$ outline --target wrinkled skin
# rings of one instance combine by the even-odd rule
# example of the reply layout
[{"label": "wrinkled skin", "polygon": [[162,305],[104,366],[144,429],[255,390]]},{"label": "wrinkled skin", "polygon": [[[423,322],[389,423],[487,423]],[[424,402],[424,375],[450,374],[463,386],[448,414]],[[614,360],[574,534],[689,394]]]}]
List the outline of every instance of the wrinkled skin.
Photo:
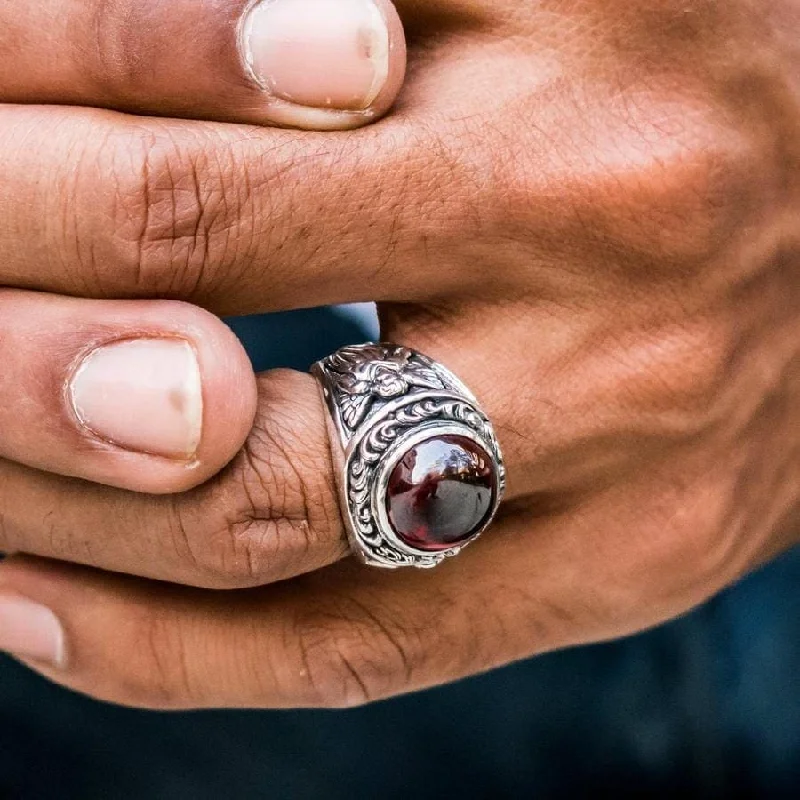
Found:
[{"label": "wrinkled skin", "polygon": [[[172,120],[137,119],[80,109],[11,106],[0,111],[0,148],[24,128],[29,146],[5,172],[0,202],[7,215],[0,237],[0,281],[19,287],[98,298],[167,296],[226,314],[378,299],[384,338],[414,347],[445,363],[473,389],[494,422],[509,465],[508,499],[491,531],[463,555],[432,573],[370,571],[347,559],[320,399],[311,377],[284,371],[260,376],[256,423],[243,449],[217,477],[180,495],[151,496],[41,473],[8,461],[1,466],[4,546],[26,554],[0,566],[0,587],[50,607],[65,626],[66,657],[59,666],[27,662],[59,682],[101,698],[152,707],[353,705],[456,679],[547,650],[627,635],[681,614],[796,542],[800,533],[800,6],[796,1],[617,0],[397,2],[409,39],[409,73],[395,111],[377,125],[344,134],[313,134]],[[54,258],[65,231],[41,220],[48,209],[74,232],[75,248]],[[75,167],[69,182],[54,167],[60,157]],[[49,174],[47,187],[24,176]]]}]

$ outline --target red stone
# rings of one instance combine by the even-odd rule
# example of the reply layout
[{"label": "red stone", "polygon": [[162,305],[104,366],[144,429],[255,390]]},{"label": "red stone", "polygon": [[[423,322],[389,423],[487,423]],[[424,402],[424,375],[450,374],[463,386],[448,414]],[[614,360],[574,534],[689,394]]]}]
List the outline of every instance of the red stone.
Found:
[{"label": "red stone", "polygon": [[434,552],[444,550],[466,541],[480,531],[487,521],[493,506],[497,489],[497,477],[492,459],[484,449],[466,436],[446,435],[425,440],[412,448],[401,458],[390,475],[386,498],[386,506],[390,522],[399,539],[415,549]]}]

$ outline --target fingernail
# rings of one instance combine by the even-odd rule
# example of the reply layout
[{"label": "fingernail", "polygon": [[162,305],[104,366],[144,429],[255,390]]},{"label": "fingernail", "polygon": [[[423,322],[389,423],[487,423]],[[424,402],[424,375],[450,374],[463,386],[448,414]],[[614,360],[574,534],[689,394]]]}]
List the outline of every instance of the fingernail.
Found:
[{"label": "fingernail", "polygon": [[187,341],[164,339],[143,339],[119,342],[99,348],[86,357],[72,377],[70,394],[76,416],[85,427],[98,436],[127,449],[174,458],[187,459],[194,455],[200,442],[202,427],[202,391],[200,369],[194,349]]},{"label": "fingernail", "polygon": [[51,610],[19,596],[5,594],[0,596],[0,649],[21,658],[44,662],[60,667],[64,660],[64,634],[60,623]]},{"label": "fingernail", "polygon": [[342,110],[363,110],[370,106],[386,82],[389,70],[389,32],[382,12],[371,0],[262,0],[249,10],[242,26],[242,44],[245,61],[254,78],[274,96],[304,106]]}]

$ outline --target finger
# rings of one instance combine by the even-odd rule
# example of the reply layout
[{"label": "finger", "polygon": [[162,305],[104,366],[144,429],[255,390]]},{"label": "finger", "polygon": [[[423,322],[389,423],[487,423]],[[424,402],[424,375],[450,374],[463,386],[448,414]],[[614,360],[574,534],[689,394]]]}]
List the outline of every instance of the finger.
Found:
[{"label": "finger", "polygon": [[[0,463],[0,482],[6,490],[0,496],[0,551],[28,553],[155,579],[210,588],[253,587],[293,577],[333,563],[348,553],[328,432],[327,413],[317,382],[309,375],[281,370],[260,375],[258,411],[247,442],[228,467],[210,482],[175,497],[145,497],[85,483],[77,484],[49,474],[33,473],[11,462]],[[527,475],[518,480],[520,461],[528,457],[517,447],[507,460],[509,479],[506,496],[511,499],[533,489]],[[482,365],[452,354],[453,360],[447,361],[471,386],[482,372]],[[495,419],[502,443],[506,437],[506,417],[498,404]],[[410,329],[403,340],[426,351],[428,342],[416,341]]]},{"label": "finger", "polygon": [[138,113],[280,125],[319,130],[354,128],[375,120],[387,111],[401,87],[405,68],[405,42],[401,23],[391,0],[275,0],[219,2],[212,0],[123,0],[119,2],[50,0],[34,3],[4,3],[0,9],[0,51],[15,54],[0,63],[0,100],[8,103],[71,104],[120,109]]},{"label": "finger", "polygon": [[0,566],[0,645],[53,679],[84,692],[117,702],[161,708],[226,707],[349,706],[453,680],[547,650],[629,634],[685,611],[737,577],[753,559],[753,553],[715,547],[724,514],[719,481],[725,471],[698,464],[688,471],[691,481],[661,490],[650,475],[608,491],[592,505],[550,518],[509,517],[479,545],[435,571],[390,573],[364,568],[350,561],[287,583],[245,592],[214,593],[153,584],[45,562],[13,560]]},{"label": "finger", "polygon": [[[0,482],[5,490],[0,496],[0,551],[28,553],[156,579],[211,588],[237,588],[263,585],[315,570],[341,559],[348,552],[328,434],[327,414],[317,382],[310,375],[281,370],[260,375],[258,410],[246,444],[224,471],[207,483],[175,497],[148,497],[72,481],[22,468],[13,462],[0,462]],[[470,355],[443,349],[434,338],[423,339],[409,327],[390,326],[388,333],[399,333],[404,342],[440,357],[480,393],[491,400],[490,416],[494,419],[502,446],[513,438],[515,422],[504,412],[502,398],[485,388],[484,365]],[[531,460],[525,448],[516,445],[507,452],[509,479],[506,496],[513,499],[531,491],[552,488],[521,468]],[[540,439],[545,448],[549,439],[543,434]],[[454,319],[453,331],[461,330]]]},{"label": "finger", "polygon": [[[311,376],[281,370],[260,377],[259,408],[247,441],[226,469],[212,480],[178,495],[158,496],[134,493],[34,470],[11,461],[0,461],[0,551],[35,554],[168,581],[218,588],[259,585],[318,568],[342,557],[347,551],[332,471],[331,458],[320,392]],[[204,416],[207,426],[222,436],[229,423],[236,425],[237,376],[220,368]],[[115,387],[108,396],[115,403],[125,403]],[[140,481],[157,482],[143,468]],[[225,351],[221,348],[211,356],[225,361]],[[132,419],[135,431],[148,420]]]},{"label": "finger", "polygon": [[[409,299],[482,282],[481,259],[465,262],[457,256],[464,226],[452,209],[478,198],[471,178],[438,161],[425,143],[397,128],[388,139],[376,128],[334,141],[322,134],[297,135],[282,131],[153,120],[136,121],[110,112],[13,106],[0,115],[0,152],[6,152],[0,170],[0,283],[81,296],[106,297],[162,296],[191,301],[224,315],[372,299]],[[421,241],[430,239],[431,270],[412,268]],[[430,198],[431,181],[447,180],[455,203]]]},{"label": "finger", "polygon": [[172,301],[99,301],[12,290],[0,290],[0,456],[39,469],[139,491],[168,492],[184,490],[211,477],[235,455],[250,428],[255,410],[255,381],[245,352],[231,331],[213,316],[197,308]]},{"label": "finger", "polygon": [[[218,707],[348,707],[462,676],[553,645],[556,639],[511,633],[503,641],[493,625],[500,624],[487,600],[500,584],[496,557],[478,564],[473,558],[432,573],[392,573],[368,570],[350,561],[300,579],[260,589],[222,593],[153,583],[44,561],[14,558],[0,565],[0,646],[55,681],[98,698],[131,705],[163,709]],[[530,613],[531,631],[540,632]]]}]

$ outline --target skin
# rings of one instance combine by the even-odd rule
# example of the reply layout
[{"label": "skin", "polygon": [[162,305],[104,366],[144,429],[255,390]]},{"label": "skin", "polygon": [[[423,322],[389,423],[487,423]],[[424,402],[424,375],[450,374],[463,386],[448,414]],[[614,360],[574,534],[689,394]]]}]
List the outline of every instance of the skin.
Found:
[{"label": "skin", "polygon": [[[800,530],[800,239],[800,87],[799,4],[794,1],[569,0],[397,2],[408,36],[409,75],[393,113],[377,125],[338,135],[142,117],[82,108],[8,105],[0,109],[0,284],[17,287],[0,294],[4,365],[17,325],[57,331],[64,347],[40,347],[33,334],[20,338],[0,388],[1,463],[0,542],[17,555],[0,566],[0,590],[51,608],[63,626],[65,649],[59,666],[28,660],[33,668],[65,685],[104,699],[154,708],[350,706],[456,679],[552,649],[623,636],[683,613],[798,541]],[[104,314],[128,313],[128,325],[164,326],[176,313],[224,354],[241,353],[206,312],[241,313],[371,299],[379,301],[383,337],[417,348],[448,365],[473,389],[495,424],[509,467],[508,499],[496,524],[477,545],[433,573],[371,571],[348,559],[330,464],[324,409],[312,378],[282,370],[257,377],[258,398],[225,408],[226,394],[242,374],[204,372],[204,400],[220,407],[204,429],[217,442],[197,474],[173,464],[142,493],[141,475],[152,465],[91,438],[82,447],[58,390]],[[149,83],[140,94],[133,73],[134,104],[87,91],[79,102],[151,113],[175,113]],[[53,428],[52,437],[14,423],[26,402]],[[43,96],[41,83],[8,99],[74,103],[76,97]],[[213,116],[237,119],[236,107]]]}]

